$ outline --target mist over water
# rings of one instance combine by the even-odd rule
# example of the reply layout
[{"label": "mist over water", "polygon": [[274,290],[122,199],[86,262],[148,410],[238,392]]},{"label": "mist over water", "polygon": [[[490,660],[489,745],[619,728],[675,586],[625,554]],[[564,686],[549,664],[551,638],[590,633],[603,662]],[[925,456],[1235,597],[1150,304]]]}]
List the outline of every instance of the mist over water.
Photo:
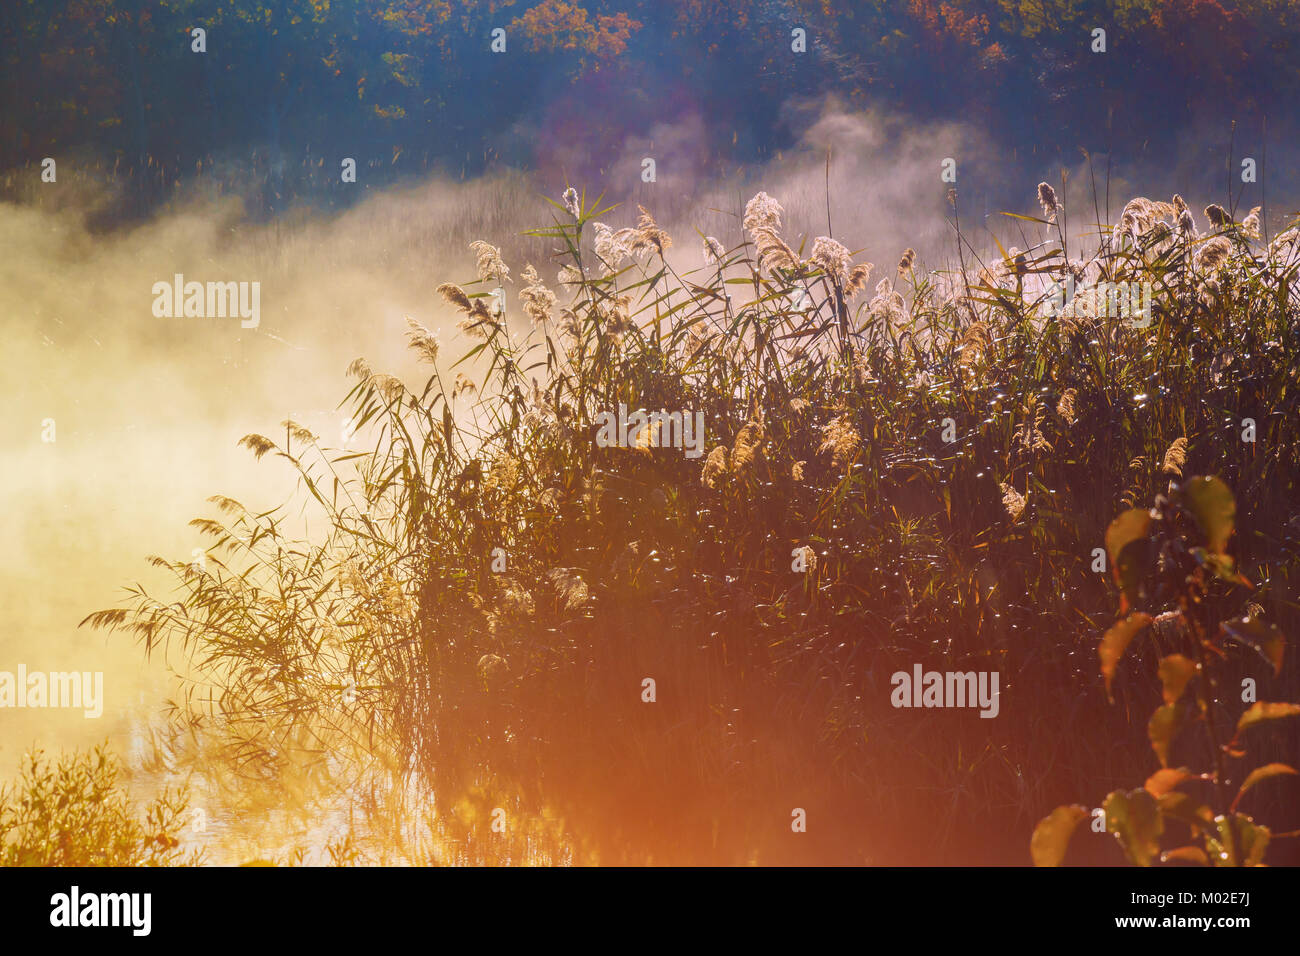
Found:
[{"label": "mist over water", "polygon": [[[335,407],[349,387],[343,371],[358,356],[414,385],[424,380],[405,344],[405,315],[442,333],[444,373],[468,348],[453,313],[433,291],[439,282],[472,279],[474,238],[500,245],[515,277],[531,261],[551,288],[557,284],[547,242],[520,233],[548,224],[551,210],[540,197],[557,198],[565,185],[563,157],[552,157],[533,172],[501,171],[468,182],[438,178],[376,190],[343,213],[325,215],[303,208],[267,224],[247,221],[236,198],[213,199],[197,181],[151,220],[133,227],[96,233],[85,222],[96,193],[82,182],[86,203],[47,202],[37,186],[29,204],[0,204],[0,309],[6,317],[6,357],[0,376],[8,412],[0,426],[5,554],[0,593],[8,617],[0,638],[0,669],[104,671],[104,717],[88,721],[79,709],[8,710],[0,714],[0,776],[9,776],[27,747],[81,747],[110,738],[121,752],[138,756],[140,727],[174,689],[163,654],[149,661],[128,637],[77,628],[87,613],[117,604],[127,583],[164,593],[170,582],[144,560],[148,554],[183,560],[204,543],[189,519],[212,513],[206,497],[222,492],[259,511],[288,500],[295,485],[288,466],[270,457],[259,462],[236,442],[251,431],[276,437],[290,416],[337,447],[346,417]],[[955,267],[955,240],[938,162],[957,157],[959,209],[974,248],[996,256],[986,225],[1008,246],[1043,240],[1042,227],[998,220],[999,209],[1038,216],[1033,190],[1040,177],[1059,184],[1059,163],[1006,156],[969,125],[949,123],[923,128],[894,117],[829,111],[808,122],[802,146],[761,167],[703,181],[693,158],[689,123],[631,143],[603,167],[597,183],[573,183],[622,206],[603,218],[615,227],[630,224],[643,203],[676,240],[670,255],[682,273],[703,263],[697,232],[737,244],[743,204],[761,188],[785,206],[787,242],[832,233],[877,266],[872,281],[891,275],[903,249],[914,246],[927,268]],[[244,330],[237,318],[155,318],[151,286],[180,273],[187,281],[260,282],[261,326]],[[1135,194],[1164,198],[1179,190],[1199,214],[1223,174],[1202,164],[1141,163],[1113,168],[1108,219]],[[1086,165],[1072,160],[1064,198],[1074,243],[1089,230],[1094,215]],[[657,158],[657,182],[641,182],[642,157]],[[1289,199],[1279,192],[1269,213],[1274,231]],[[518,319],[517,283],[507,288],[507,309]],[[46,420],[53,420],[55,441],[42,441]]]}]

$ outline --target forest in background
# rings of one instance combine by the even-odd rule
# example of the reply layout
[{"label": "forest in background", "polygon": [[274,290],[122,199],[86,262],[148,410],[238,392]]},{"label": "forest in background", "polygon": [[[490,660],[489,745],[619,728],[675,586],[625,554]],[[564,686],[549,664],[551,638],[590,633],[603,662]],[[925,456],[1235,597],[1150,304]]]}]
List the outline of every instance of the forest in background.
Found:
[{"label": "forest in background", "polygon": [[[338,156],[354,155],[375,184],[432,170],[471,176],[500,163],[527,168],[558,164],[569,181],[591,183],[628,136],[691,117],[704,175],[768,158],[797,141],[797,103],[833,95],[850,110],[880,104],[921,121],[961,117],[1000,141],[1057,151],[1073,162],[1080,146],[1094,152],[1157,153],[1191,125],[1258,124],[1265,116],[1282,132],[1300,80],[1293,52],[1300,40],[1300,10],[1286,0],[977,0],[831,3],[820,0],[603,0],[575,3],[558,0],[370,0],[366,2],[185,0],[15,0],[0,11],[0,171],[71,153],[117,174],[130,187],[105,224],[150,211],[184,179],[206,172],[258,182],[254,213],[273,214],[305,194],[316,202],[343,203],[355,197],[339,187]],[[792,29],[806,29],[807,53],[792,56]],[[506,30],[507,54],[491,53],[492,30]],[[1092,30],[1107,30],[1106,55],[1092,52]],[[192,52],[192,29],[206,30],[204,54]]]}]

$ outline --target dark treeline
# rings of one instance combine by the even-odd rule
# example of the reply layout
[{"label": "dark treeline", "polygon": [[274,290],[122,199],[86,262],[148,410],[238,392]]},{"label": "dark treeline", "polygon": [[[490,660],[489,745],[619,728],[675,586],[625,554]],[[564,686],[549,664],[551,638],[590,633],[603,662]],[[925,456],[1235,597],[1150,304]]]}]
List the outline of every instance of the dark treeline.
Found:
[{"label": "dark treeline", "polygon": [[[230,169],[254,183],[266,213],[307,192],[329,202],[343,156],[353,156],[371,183],[432,169],[469,176],[499,162],[537,166],[548,146],[563,144],[564,174],[575,181],[599,172],[626,139],[690,113],[701,119],[699,153],[720,164],[759,161],[793,141],[788,102],[833,93],[848,106],[885,105],[921,119],[959,118],[980,123],[1005,141],[1063,150],[1135,150],[1169,140],[1192,122],[1284,121],[1297,94],[1300,10],[1288,0],[895,0],[540,0],[9,0],[0,9],[0,168],[14,170],[53,155],[87,157],[130,182],[129,199],[142,212],[189,175]],[[806,53],[792,50],[794,29],[806,30]],[[505,30],[506,52],[491,51],[495,29]],[[1094,52],[1096,28],[1105,29],[1105,54]],[[194,29],[203,29],[206,52],[195,52]]]}]

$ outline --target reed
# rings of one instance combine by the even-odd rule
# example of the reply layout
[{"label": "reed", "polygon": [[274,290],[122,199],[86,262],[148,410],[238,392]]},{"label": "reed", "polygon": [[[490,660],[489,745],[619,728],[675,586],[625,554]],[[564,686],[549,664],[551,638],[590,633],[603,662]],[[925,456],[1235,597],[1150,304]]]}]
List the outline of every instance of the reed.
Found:
[{"label": "reed", "polygon": [[[289,765],[313,764],[405,858],[427,862],[1025,862],[1029,830],[1058,801],[1096,792],[1147,767],[1147,685],[1121,669],[1110,704],[1095,668],[1096,643],[1116,600],[1112,578],[1091,568],[1113,516],[1127,504],[1151,501],[1181,474],[1218,474],[1237,494],[1236,565],[1259,586],[1250,599],[1269,623],[1296,634],[1297,501],[1300,233],[1293,225],[1268,244],[1226,212],[1201,236],[1184,204],[1133,200],[1116,227],[1099,223],[1089,248],[1068,257],[1056,192],[1039,186],[1044,242],[985,263],[958,229],[964,271],[929,272],[911,249],[868,296],[869,264],[830,237],[782,237],[780,204],[762,193],[747,206],[740,235],[707,238],[699,269],[645,209],[623,229],[602,222],[619,212],[569,195],[531,237],[556,251],[548,269],[520,263],[522,321],[499,311],[491,291],[511,273],[495,247],[477,242],[478,280],[439,288],[461,315],[467,350],[449,369],[431,332],[412,325],[411,345],[432,367],[415,388],[358,360],[345,406],[368,441],[364,452],[332,450],[293,423],[243,443],[296,469],[301,493],[291,507],[255,512],[222,496],[195,526],[212,539],[204,566],[154,559],[175,573],[178,594],[158,597],[140,590],[86,622],[135,634],[147,652],[177,644],[197,669],[180,709],[218,739],[231,768],[251,779],[273,779]],[[889,674],[918,665],[937,670],[998,670],[1003,678],[1001,717],[891,708]],[[704,411],[708,455],[695,461],[668,447],[599,447],[596,417],[619,407]],[[1090,310],[1049,310],[1052,284],[1151,283],[1152,323]],[[289,508],[305,508],[317,533],[302,540],[287,533]],[[1154,672],[1157,657],[1135,645],[1123,667]],[[1295,697],[1296,667],[1290,662],[1275,679]],[[792,809],[808,811],[808,833],[791,833]],[[657,682],[655,703],[642,701],[644,678]],[[1255,441],[1242,441],[1244,418],[1256,422]],[[1275,745],[1294,754],[1295,733]]]}]

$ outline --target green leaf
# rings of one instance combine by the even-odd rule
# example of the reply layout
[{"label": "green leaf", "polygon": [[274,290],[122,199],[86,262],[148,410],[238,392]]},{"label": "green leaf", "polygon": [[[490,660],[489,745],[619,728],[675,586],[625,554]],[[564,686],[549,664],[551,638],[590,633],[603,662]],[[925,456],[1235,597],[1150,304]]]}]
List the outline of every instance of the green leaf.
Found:
[{"label": "green leaf", "polygon": [[1183,782],[1197,776],[1185,767],[1176,769],[1164,768],[1151,775],[1144,784],[1144,788],[1154,797],[1158,798],[1172,791]]},{"label": "green leaf", "polygon": [[1130,860],[1138,866],[1149,866],[1159,855],[1159,838],[1163,831],[1163,818],[1156,800],[1144,789],[1140,788],[1129,792],[1113,791],[1103,804],[1107,823],[1107,829],[1114,834]]},{"label": "green leaf", "polygon": [[1157,549],[1156,543],[1148,538],[1143,537],[1127,543],[1121,550],[1114,564],[1114,575],[1123,597],[1121,613],[1138,602],[1141,596],[1144,582],[1156,567]]},{"label": "green leaf", "polygon": [[1215,553],[1201,547],[1192,547],[1190,552],[1200,565],[1207,568],[1218,578],[1235,585],[1241,585],[1253,590],[1249,580],[1235,570],[1235,562],[1230,555]]},{"label": "green leaf", "polygon": [[1148,735],[1154,751],[1160,761],[1162,767],[1167,767],[1169,749],[1183,722],[1186,710],[1180,704],[1166,704],[1156,709],[1148,723]]},{"label": "green leaf", "polygon": [[1209,860],[1206,854],[1201,848],[1193,846],[1184,846],[1162,853],[1161,862],[1170,865],[1192,865],[1209,866]]},{"label": "green leaf", "polygon": [[1123,549],[1130,543],[1145,537],[1152,522],[1150,512],[1142,509],[1131,509],[1122,513],[1111,522],[1105,534],[1105,543],[1112,568],[1117,569],[1119,556]]},{"label": "green leaf", "polygon": [[1280,674],[1286,641],[1283,633],[1278,627],[1259,618],[1244,617],[1222,623],[1222,628],[1229,638],[1255,650],[1273,667],[1275,676]]},{"label": "green leaf", "polygon": [[1059,866],[1064,857],[1070,840],[1079,823],[1088,817],[1088,810],[1080,805],[1064,805],[1056,808],[1036,826],[1031,839],[1031,855],[1035,866],[1048,867]]},{"label": "green leaf", "polygon": [[1150,615],[1142,612],[1134,612],[1106,631],[1098,647],[1101,674],[1103,675],[1108,696],[1110,695],[1112,682],[1119,661],[1134,637],[1150,624],[1152,619]]},{"label": "green leaf", "polygon": [[1236,730],[1238,736],[1247,729],[1261,723],[1293,716],[1300,715],[1300,705],[1282,702],[1256,702],[1239,719]]},{"label": "green leaf", "polygon": [[1008,217],[1026,221],[1042,225],[1051,225],[1047,220],[1037,218],[1003,211],[998,214]]},{"label": "green leaf", "polygon": [[[487,347],[488,342],[484,342],[471,349],[455,363],[450,367],[453,369],[477,355]],[[481,321],[474,324],[474,327],[484,324]]]},{"label": "green leaf", "polygon": [[1161,659],[1158,666],[1158,673],[1161,681],[1164,700],[1166,705],[1173,705],[1180,699],[1187,685],[1200,669],[1198,664],[1182,654],[1172,654]]},{"label": "green leaf", "polygon": [[1234,814],[1230,817],[1221,815],[1215,818],[1215,831],[1206,835],[1206,850],[1214,866],[1255,866],[1261,863],[1272,833],[1266,827],[1255,824],[1250,818],[1240,814]]},{"label": "green leaf", "polygon": [[1289,765],[1281,763],[1272,763],[1259,767],[1250,773],[1241,786],[1229,810],[1234,812],[1238,804],[1247,791],[1263,780],[1282,775],[1297,775],[1297,771]]},{"label": "green leaf", "polygon": [[1206,536],[1208,549],[1217,553],[1223,552],[1233,531],[1235,521],[1236,505],[1231,491],[1223,481],[1214,477],[1200,477],[1189,479],[1182,487],[1181,492],[1183,500]]},{"label": "green leaf", "polygon": [[1190,795],[1180,792],[1169,792],[1159,796],[1157,801],[1163,815],[1184,823],[1195,830],[1206,830],[1214,825],[1214,813],[1208,806],[1199,803]]}]

